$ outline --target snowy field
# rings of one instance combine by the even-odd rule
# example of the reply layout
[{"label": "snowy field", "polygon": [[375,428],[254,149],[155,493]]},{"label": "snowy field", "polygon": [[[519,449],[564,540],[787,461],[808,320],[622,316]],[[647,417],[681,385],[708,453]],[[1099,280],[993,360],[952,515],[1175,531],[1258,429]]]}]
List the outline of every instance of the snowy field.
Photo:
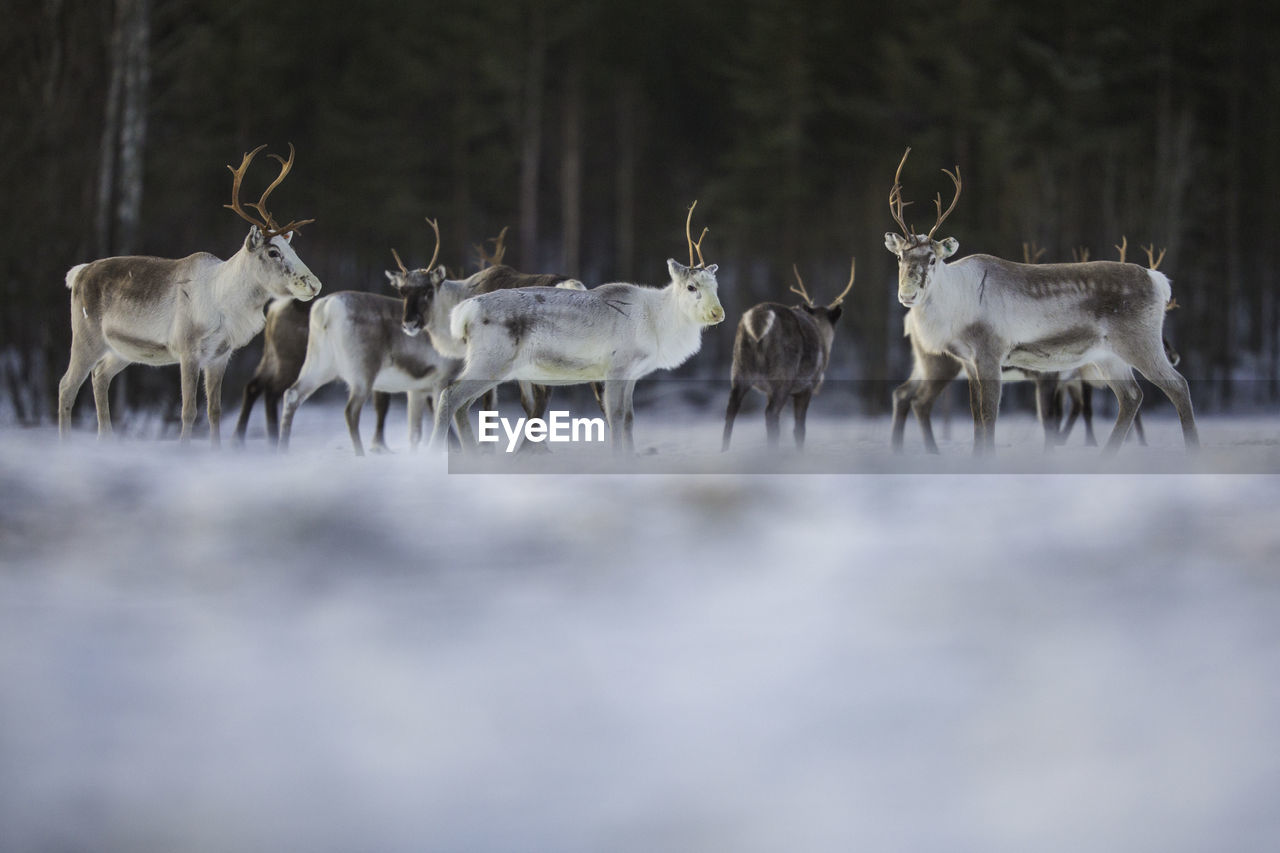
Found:
[{"label": "snowy field", "polygon": [[1202,418],[1205,453],[1188,460],[1174,420],[1148,418],[1149,449],[1131,444],[1109,462],[1077,443],[1045,456],[1030,417],[1001,418],[998,459],[984,467],[968,457],[969,427],[956,419],[937,459],[923,455],[914,423],[902,458],[887,453],[888,419],[811,418],[809,453],[765,455],[759,410],[740,417],[733,453],[719,455],[719,414],[637,412],[637,459],[589,451],[480,459],[478,468],[521,473],[451,474],[443,457],[406,453],[402,409],[393,407],[388,433],[395,455],[351,457],[339,406],[303,406],[289,456],[267,453],[259,415],[244,451],[137,438],[98,444],[86,429],[61,448],[52,430],[0,428],[0,850],[144,851],[1138,851],[1273,850],[1280,823],[1280,419]]}]

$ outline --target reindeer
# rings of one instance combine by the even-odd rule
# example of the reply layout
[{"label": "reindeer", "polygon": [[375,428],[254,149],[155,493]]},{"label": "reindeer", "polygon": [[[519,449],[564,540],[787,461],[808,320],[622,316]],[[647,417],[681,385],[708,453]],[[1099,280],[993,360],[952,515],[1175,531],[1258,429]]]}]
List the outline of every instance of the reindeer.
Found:
[{"label": "reindeer", "polygon": [[959,247],[954,237],[936,241],[933,235],[955,208],[963,185],[958,171],[944,171],[955,185],[955,197],[944,212],[940,193],[936,201],[937,219],[928,234],[914,234],[904,220],[900,176],[910,148],[901,160],[889,198],[891,214],[903,233],[886,232],[885,247],[899,258],[898,301],[915,311],[912,338],[929,354],[948,354],[960,360],[975,391],[980,422],[975,437],[975,454],[994,451],[994,431],[1001,393],[1001,373],[1003,365],[1039,371],[1061,371],[1083,367],[1085,378],[1103,381],[1117,394],[1121,408],[1105,450],[1116,452],[1127,434],[1143,395],[1132,373],[1135,368],[1169,396],[1179,414],[1185,444],[1190,450],[1199,444],[1187,382],[1168,361],[1161,343],[1163,317],[1172,294],[1165,275],[1136,265],[1104,262],[1027,265],[978,254],[947,264]]},{"label": "reindeer", "polygon": [[[937,454],[938,450],[931,427],[931,410],[936,398],[962,370],[961,362],[950,355],[927,353],[915,344],[912,334],[914,311],[908,311],[904,318],[904,336],[912,340],[912,372],[908,380],[894,390],[891,444],[894,452],[901,452],[907,411],[910,407],[920,425],[927,453]],[[1062,412],[1058,394],[1060,373],[1017,369],[1006,365],[1001,372],[1001,381],[1031,381],[1034,385],[1037,416],[1044,433],[1044,446],[1047,451],[1061,442],[1059,427]],[[1033,241],[1022,243],[1024,264],[1036,264],[1046,251]],[[976,387],[970,382],[970,404],[974,419],[976,439],[980,423]]]},{"label": "reindeer", "polygon": [[[415,336],[425,329],[433,345],[440,354],[452,358],[462,358],[465,352],[465,344],[453,335],[450,328],[450,312],[463,300],[478,295],[506,289],[530,287],[582,287],[581,283],[563,276],[551,274],[525,274],[499,263],[488,266],[462,280],[448,280],[445,266],[435,266],[440,251],[440,237],[438,225],[434,220],[427,219],[435,234],[436,247],[431,260],[427,266],[413,270],[407,268],[393,248],[392,253],[399,269],[386,271],[387,278],[403,300],[402,328],[405,334]],[[545,412],[550,391],[545,387],[522,381],[519,385],[522,406],[530,418],[541,418]],[[499,244],[492,259],[500,260],[505,249]],[[459,430],[470,429],[460,422]]]},{"label": "reindeer", "polygon": [[205,252],[174,260],[137,256],[108,258],[74,266],[65,277],[71,293],[72,342],[69,367],[59,383],[59,434],[64,441],[69,436],[72,406],[83,381],[92,372],[99,438],[110,434],[109,387],[112,378],[132,362],[154,365],[180,364],[182,415],[181,441],[188,443],[196,415],[197,375],[203,371],[212,446],[220,446],[221,384],[231,352],[249,342],[264,325],[263,309],[271,298],[289,296],[306,301],[315,297],[322,285],[289,246],[294,232],[314,220],[292,221],[281,228],[266,209],[267,199],[291,171],[295,155],[291,144],[288,160],[272,155],[280,164],[280,173],[252,207],[258,215],[247,212],[238,200],[241,184],[249,165],[265,144],[244,155],[240,168],[228,167],[233,173],[232,202],[225,206],[252,224],[241,249],[225,262]]},{"label": "reindeer", "polygon": [[[411,337],[402,333],[402,300],[368,292],[343,291],[318,299],[311,313],[305,360],[296,381],[285,391],[280,441],[280,448],[287,451],[296,408],[322,386],[339,378],[345,382],[350,390],[344,414],[356,456],[365,455],[358,428],[361,411],[371,392],[395,393],[407,392],[410,448],[416,448],[421,439],[423,411],[435,394],[461,371],[462,362],[440,355],[426,337]],[[375,449],[386,449],[380,438],[375,439]]]},{"label": "reindeer", "polygon": [[[1062,376],[1055,396],[1067,398],[1070,402],[1070,409],[1067,418],[1060,431],[1059,441],[1064,444],[1077,419],[1082,416],[1086,435],[1085,446],[1093,446],[1097,444],[1092,425],[1092,390],[1100,385],[1097,380],[1085,381],[1078,370]],[[1153,244],[1142,247],[1147,256],[1149,269],[1157,270],[1165,255],[1165,249],[1161,249],[1157,256]],[[1139,444],[1146,447],[1145,433],[1140,410],[1134,414],[1133,430]],[[1180,362],[1180,356],[1166,337],[1162,337],[1162,344],[1170,364],[1176,367]],[[1122,235],[1122,243],[1115,246],[1119,253],[1119,261],[1124,264],[1127,253],[1127,236]],[[1179,307],[1174,299],[1166,307],[1166,311]],[[1087,261],[1089,250],[1081,248],[1080,252]]]},{"label": "reindeer", "polygon": [[[262,356],[252,377],[244,389],[241,411],[234,435],[235,444],[243,445],[251,412],[258,397],[264,396],[268,441],[272,447],[278,446],[280,402],[285,392],[297,380],[306,356],[310,313],[315,302],[304,302],[290,298],[272,300],[267,307]],[[375,451],[385,451],[385,421],[390,401],[390,394],[375,390],[373,396],[377,421],[372,446]]]},{"label": "reindeer", "polygon": [[636,381],[655,370],[677,368],[700,349],[702,328],[722,322],[725,314],[718,298],[717,265],[705,265],[700,247],[707,230],[695,244],[689,233],[693,205],[686,221],[690,265],[668,259],[669,285],[660,289],[631,283],[612,283],[581,291],[546,287],[531,287],[487,293],[462,302],[452,310],[450,332],[464,346],[466,366],[462,374],[442,392],[436,411],[432,447],[443,448],[451,419],[458,418],[459,431],[466,430],[466,411],[473,401],[499,382],[515,379],[550,385],[603,382],[604,407],[615,451],[633,451],[633,391]]},{"label": "reindeer", "polygon": [[794,433],[797,449],[804,450],[807,408],[813,395],[820,390],[828,363],[836,324],[841,317],[843,300],[853,286],[856,270],[855,258],[851,263],[850,277],[844,290],[827,306],[816,306],[808,294],[795,264],[792,269],[798,285],[788,289],[803,299],[803,304],[790,306],[770,302],[760,303],[744,312],[737,329],[734,344],[730,395],[726,412],[721,452],[729,449],[734,422],[743,399],[752,387],[769,396],[765,414],[768,444],[772,449],[779,444],[779,414],[789,398],[793,402],[795,423]]}]

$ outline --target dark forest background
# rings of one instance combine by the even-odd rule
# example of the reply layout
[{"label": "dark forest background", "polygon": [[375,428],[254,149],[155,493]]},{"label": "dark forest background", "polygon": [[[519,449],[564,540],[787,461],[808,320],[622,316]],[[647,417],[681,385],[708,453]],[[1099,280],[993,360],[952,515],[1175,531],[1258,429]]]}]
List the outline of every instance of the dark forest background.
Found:
[{"label": "dark forest background", "polygon": [[[358,3],[347,0],[6,0],[0,42],[0,182],[8,210],[0,220],[3,392],[21,423],[48,422],[69,346],[67,267],[110,254],[233,254],[246,231],[228,210],[231,165],[256,144],[298,148],[296,167],[271,204],[281,219],[315,217],[295,245],[327,289],[383,290],[393,245],[409,263],[426,263],[433,241],[423,217],[439,217],[443,260],[456,275],[476,268],[474,245],[510,226],[506,262],[525,270],[665,284],[665,258],[685,258],[684,215],[694,198],[708,262],[717,262],[728,323],[710,331],[684,375],[727,378],[734,322],[754,301],[785,299],[793,261],[820,300],[843,288],[851,254],[859,267],[834,354],[831,377],[898,381],[910,369],[890,254],[883,248],[889,185],[904,147],[914,148],[903,182],[922,222],[935,192],[950,193],[942,167],[961,166],[965,193],[945,229],[962,249],[1022,259],[1024,243],[1044,250],[1042,260],[1069,260],[1082,247],[1094,258],[1114,258],[1119,240],[1162,247],[1179,305],[1167,325],[1189,378],[1203,380],[1196,401],[1203,409],[1272,402],[1280,395],[1280,314],[1275,285],[1280,167],[1280,23],[1261,5],[1212,2],[882,3],[841,0],[650,0],[646,3],[392,0]],[[116,380],[131,405],[176,401],[177,371],[134,367]],[[256,344],[234,357],[226,391],[229,404],[256,361]],[[889,405],[883,381],[854,385],[870,412]],[[260,187],[274,174],[264,165],[249,181]]]}]

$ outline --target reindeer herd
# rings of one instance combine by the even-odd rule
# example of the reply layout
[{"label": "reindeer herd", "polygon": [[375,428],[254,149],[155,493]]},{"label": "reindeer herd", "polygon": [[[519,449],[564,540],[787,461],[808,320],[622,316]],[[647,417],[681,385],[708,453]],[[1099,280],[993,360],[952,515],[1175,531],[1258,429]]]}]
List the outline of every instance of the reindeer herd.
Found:
[{"label": "reindeer herd", "polygon": [[[219,446],[222,378],[232,353],[265,329],[262,357],[245,391],[234,440],[242,444],[255,400],[263,396],[269,441],[287,449],[296,409],[321,386],[339,379],[347,386],[346,422],[355,453],[364,454],[358,419],[371,394],[378,414],[373,449],[382,451],[389,394],[406,393],[410,447],[419,446],[426,409],[434,410],[430,447],[446,448],[452,430],[463,449],[477,446],[468,411],[501,383],[516,382],[528,417],[543,417],[553,385],[592,384],[616,451],[632,452],[635,383],[656,370],[677,368],[700,350],[703,330],[726,319],[718,297],[717,264],[707,264],[691,230],[695,201],[685,221],[690,262],[666,261],[670,281],[663,287],[617,282],[590,286],[562,275],[521,273],[503,264],[501,234],[491,256],[483,252],[480,272],[453,280],[438,261],[441,231],[434,220],[435,250],[428,265],[410,270],[391,249],[397,268],[386,273],[396,297],[348,290],[317,298],[322,286],[290,246],[294,233],[313,219],[279,225],[266,206],[269,197],[288,175],[295,159],[292,144],[287,159],[273,154],[280,171],[256,203],[240,202],[242,180],[262,146],[246,154],[233,174],[230,209],[251,224],[242,247],[225,262],[205,252],[174,260],[135,256],[108,258],[74,266],[68,273],[72,337],[69,366],[59,385],[59,435],[69,438],[72,404],[90,374],[100,437],[110,434],[109,385],[128,364],[180,365],[183,441],[189,441],[196,415],[197,381],[203,375],[211,443]],[[1104,449],[1114,453],[1134,427],[1141,440],[1139,372],[1171,399],[1188,449],[1199,445],[1189,390],[1162,330],[1172,291],[1151,247],[1147,267],[1120,260],[1038,264],[1038,254],[1025,247],[1023,264],[980,253],[952,261],[959,242],[935,236],[958,202],[962,187],[959,168],[944,172],[954,184],[955,195],[945,211],[939,194],[935,222],[926,235],[914,232],[906,222],[901,177],[910,148],[899,164],[889,196],[890,215],[901,231],[885,233],[885,246],[898,259],[898,295],[913,356],[912,375],[893,392],[892,448],[900,452],[908,409],[919,421],[926,451],[937,453],[930,416],[935,399],[962,370],[968,380],[976,454],[992,453],[1003,382],[1018,378],[1033,381],[1047,448],[1059,443],[1081,413],[1091,439],[1089,389],[1107,386],[1118,399],[1118,416]],[[815,304],[793,264],[800,304],[765,302],[745,310],[737,326],[721,450],[728,450],[739,407],[752,388],[764,393],[767,443],[778,445],[780,412],[792,402],[795,445],[803,449],[807,408],[823,382],[844,300],[854,285],[856,258],[844,290],[827,305]],[[1062,399],[1073,403],[1065,426],[1060,426]]]}]

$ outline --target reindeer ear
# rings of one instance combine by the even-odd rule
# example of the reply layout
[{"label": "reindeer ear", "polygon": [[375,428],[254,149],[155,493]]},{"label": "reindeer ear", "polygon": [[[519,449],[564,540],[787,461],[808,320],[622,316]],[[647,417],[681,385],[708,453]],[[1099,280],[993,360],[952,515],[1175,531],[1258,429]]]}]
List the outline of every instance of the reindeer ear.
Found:
[{"label": "reindeer ear", "polygon": [[294,231],[289,231],[282,235],[286,243],[291,243],[295,233]]},{"label": "reindeer ear", "polygon": [[673,280],[681,277],[687,274],[688,270],[689,269],[674,259],[668,258],[667,263],[669,273]]},{"label": "reindeer ear", "polygon": [[251,251],[256,251],[262,247],[265,241],[262,232],[256,224],[251,226],[250,230],[245,241],[245,247]]},{"label": "reindeer ear", "polygon": [[429,284],[433,287],[438,287],[447,277],[447,271],[445,266],[441,264],[435,267],[428,275]]},{"label": "reindeer ear", "polygon": [[712,264],[704,268],[706,271],[714,276],[718,269],[718,264]]},{"label": "reindeer ear", "polygon": [[397,271],[386,270],[385,274],[392,287],[398,291],[402,290],[403,284],[401,274]]},{"label": "reindeer ear", "polygon": [[938,254],[940,258],[945,259],[950,257],[955,254],[959,247],[958,240],[952,237],[948,237],[939,243]]},{"label": "reindeer ear", "polygon": [[902,235],[895,232],[886,232],[885,237],[885,245],[888,250],[895,254],[900,254],[905,247],[906,242]]}]

